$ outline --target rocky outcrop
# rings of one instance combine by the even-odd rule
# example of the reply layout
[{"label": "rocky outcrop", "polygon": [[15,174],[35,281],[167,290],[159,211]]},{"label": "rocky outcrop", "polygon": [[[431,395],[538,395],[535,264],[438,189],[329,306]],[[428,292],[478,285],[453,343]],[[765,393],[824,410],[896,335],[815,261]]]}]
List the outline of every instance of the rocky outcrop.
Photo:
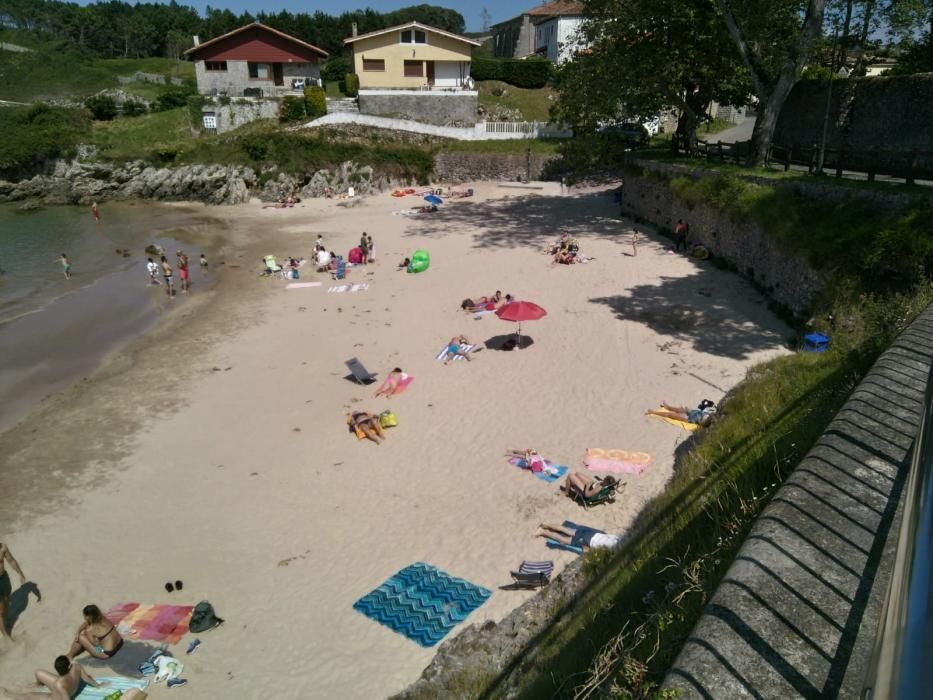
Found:
[{"label": "rocky outcrop", "polygon": [[26,200],[48,204],[85,204],[94,201],[140,199],[199,201],[211,204],[239,204],[255,196],[265,201],[275,201],[286,195],[297,193],[302,197],[321,197],[328,187],[336,195],[344,194],[351,185],[358,196],[405,184],[384,176],[377,176],[372,168],[347,161],[333,170],[319,170],[303,177],[281,172],[274,168],[264,171],[260,177],[249,166],[191,165],[175,167],[154,167],[140,161],[116,165],[86,160],[55,161],[46,172],[16,182],[0,181],[0,201],[17,201]]}]

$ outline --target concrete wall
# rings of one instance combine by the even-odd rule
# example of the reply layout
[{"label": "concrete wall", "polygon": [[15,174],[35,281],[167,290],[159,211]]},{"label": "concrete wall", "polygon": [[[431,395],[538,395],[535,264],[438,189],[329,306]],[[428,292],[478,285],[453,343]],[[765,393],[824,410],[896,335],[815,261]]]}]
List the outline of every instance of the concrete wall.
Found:
[{"label": "concrete wall", "polygon": [[202,108],[202,114],[214,114],[217,121],[217,133],[222,133],[259,119],[273,119],[278,117],[280,101],[273,99],[239,98],[231,98],[228,104],[223,104],[219,99],[206,103]]},{"label": "concrete wall", "polygon": [[[860,698],[894,558],[898,518],[911,450],[923,410],[923,396],[933,354],[933,306],[922,313],[879,359],[819,440],[762,513],[670,671],[663,689],[680,691],[680,698]],[[929,690],[909,688],[901,697],[926,697]]]},{"label": "concrete wall", "polygon": [[546,47],[545,57],[551,61],[560,64],[572,59],[573,55],[581,46],[578,40],[578,32],[583,22],[583,17],[554,17],[535,25],[535,50]]},{"label": "concrete wall", "polygon": [[761,225],[751,222],[734,222],[723,212],[703,204],[692,206],[676,197],[671,191],[669,177],[691,175],[682,169],[654,163],[641,163],[646,173],[640,176],[627,171],[624,182],[623,211],[668,231],[673,231],[679,218],[690,224],[690,239],[707,247],[713,255],[726,261],[762,288],[769,297],[799,314],[805,312],[812,301],[825,284],[825,280],[803,260],[779,248]]},{"label": "concrete wall", "polygon": [[491,28],[493,32],[493,56],[503,58],[521,58],[534,54],[535,31],[529,16],[523,14],[508,21],[495,25]]},{"label": "concrete wall", "polygon": [[555,156],[499,154],[452,154],[441,152],[435,156],[435,171],[438,181],[454,183],[484,181],[513,181],[527,177],[531,180],[540,180],[546,166]]},{"label": "concrete wall", "polygon": [[[473,45],[439,34],[426,30],[427,44],[402,44],[400,40],[400,32],[393,32],[359,40],[353,43],[353,66],[360,79],[360,88],[404,88],[415,89],[428,83],[426,67],[422,72],[422,77],[404,77],[404,61],[425,61],[465,63],[468,77]],[[385,70],[381,72],[363,71],[363,59],[384,60]]]},{"label": "concrete wall", "polygon": [[[842,79],[833,81],[827,142],[829,148],[843,148],[866,151],[876,148],[881,152],[888,151],[910,152],[913,148],[933,153],[933,73],[909,76]],[[798,145],[810,148],[821,141],[829,85],[828,81],[800,81],[793,89],[782,110],[774,136],[774,143],[784,146]],[[927,163],[933,167],[933,157]]]},{"label": "concrete wall", "polygon": [[292,78],[307,77],[317,79],[320,75],[320,65],[310,63],[282,63],[283,86],[276,86],[272,77],[272,68],[270,63],[269,72],[270,80],[249,78],[248,61],[227,60],[227,71],[206,71],[205,61],[195,61],[195,68],[198,91],[202,94],[211,94],[214,90],[232,97],[241,96],[245,88],[261,88],[264,95],[271,95],[285,88],[290,88]]},{"label": "concrete wall", "polygon": [[361,91],[359,95],[359,109],[362,114],[394,117],[441,125],[471,125],[476,123],[478,98],[476,91],[448,93],[426,91],[422,92],[394,91]]}]

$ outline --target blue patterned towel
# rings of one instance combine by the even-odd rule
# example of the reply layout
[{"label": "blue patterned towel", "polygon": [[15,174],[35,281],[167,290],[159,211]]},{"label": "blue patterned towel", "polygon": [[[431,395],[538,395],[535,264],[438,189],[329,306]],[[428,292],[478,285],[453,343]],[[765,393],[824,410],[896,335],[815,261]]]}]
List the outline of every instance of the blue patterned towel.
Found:
[{"label": "blue patterned towel", "polygon": [[[550,470],[557,470],[553,473],[543,472],[531,472],[538,478],[546,482],[551,483],[563,477],[568,472],[568,466],[556,465],[545,459],[545,461]],[[531,469],[524,458],[518,457],[511,457],[508,463],[523,469]]]},{"label": "blue patterned towel", "polygon": [[374,590],[354,603],[353,608],[357,611],[425,647],[433,646],[443,639],[450,630],[465,619],[471,612],[481,606],[491,595],[491,591],[462,579],[456,578],[433,566],[418,562],[400,571]]},{"label": "blue patterned towel", "polygon": [[118,690],[125,692],[131,689],[137,689],[145,691],[149,684],[149,680],[140,680],[123,677],[94,677],[98,683],[105,682],[109,683],[108,687],[96,688],[85,684],[80,692],[76,697],[76,700],[99,700],[106,697]]}]

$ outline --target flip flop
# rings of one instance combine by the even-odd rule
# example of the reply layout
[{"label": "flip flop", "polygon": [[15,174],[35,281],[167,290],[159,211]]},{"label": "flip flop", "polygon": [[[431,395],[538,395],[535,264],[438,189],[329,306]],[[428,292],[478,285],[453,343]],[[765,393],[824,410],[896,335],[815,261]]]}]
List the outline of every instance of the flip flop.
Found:
[{"label": "flip flop", "polygon": [[194,653],[201,644],[200,639],[194,639],[189,645],[186,652],[187,655]]},{"label": "flip flop", "polygon": [[166,591],[170,593],[174,591],[175,590],[172,583],[171,582],[167,582],[164,587]]},{"label": "flip flop", "polygon": [[180,687],[188,683],[187,679],[181,678],[172,678],[168,679],[166,684],[168,688]]},{"label": "flip flop", "polygon": [[183,590],[183,582],[180,580],[176,580],[175,583],[175,588],[178,592],[179,591]]}]

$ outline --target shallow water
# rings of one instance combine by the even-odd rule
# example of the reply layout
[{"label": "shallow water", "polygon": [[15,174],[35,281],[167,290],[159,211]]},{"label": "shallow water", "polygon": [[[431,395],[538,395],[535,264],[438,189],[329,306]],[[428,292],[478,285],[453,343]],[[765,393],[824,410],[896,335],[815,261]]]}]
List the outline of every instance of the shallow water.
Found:
[{"label": "shallow water", "polygon": [[[101,205],[101,226],[97,225],[87,207],[54,207],[26,213],[13,206],[0,206],[0,346],[0,431],[7,429],[42,398],[65,387],[94,370],[106,354],[152,327],[165,311],[184,304],[179,293],[174,301],[165,296],[164,287],[148,285],[146,245],[160,245],[174,266],[174,251],[183,247],[192,260],[193,294],[206,287],[210,279],[201,276],[196,263],[201,250],[187,241],[210,230],[218,223],[192,210],[144,203]],[[72,280],[66,280],[57,257],[64,252],[72,263]]]}]

